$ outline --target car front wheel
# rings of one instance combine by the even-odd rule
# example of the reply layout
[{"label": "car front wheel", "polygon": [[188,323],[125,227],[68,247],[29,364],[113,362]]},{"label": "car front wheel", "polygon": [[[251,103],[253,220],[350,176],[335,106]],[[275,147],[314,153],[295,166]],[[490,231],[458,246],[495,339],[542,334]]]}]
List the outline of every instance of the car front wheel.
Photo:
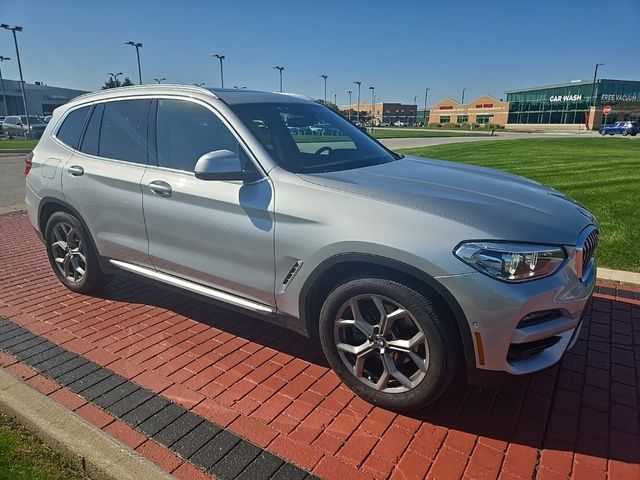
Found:
[{"label": "car front wheel", "polygon": [[81,293],[86,293],[101,287],[110,281],[110,277],[103,274],[95,251],[88,235],[80,221],[71,214],[64,212],[56,212],[49,218],[45,230],[46,247],[49,260],[54,272],[60,281],[70,290]]},{"label": "car front wheel", "polygon": [[374,278],[358,278],[339,285],[328,296],[321,310],[320,319],[320,340],[328,362],[345,384],[365,400],[382,407],[397,410],[413,410],[434,402],[447,388],[456,375],[461,358],[458,335],[453,325],[455,321],[436,309],[430,299],[408,286],[389,280]]}]

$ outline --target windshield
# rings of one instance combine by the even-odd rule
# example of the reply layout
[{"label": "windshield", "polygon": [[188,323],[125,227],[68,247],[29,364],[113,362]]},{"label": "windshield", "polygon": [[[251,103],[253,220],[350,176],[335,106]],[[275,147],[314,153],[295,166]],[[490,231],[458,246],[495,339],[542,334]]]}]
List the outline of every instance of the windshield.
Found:
[{"label": "windshield", "polygon": [[336,171],[357,168],[394,161],[396,157],[341,116],[328,108],[316,103],[255,103],[232,105],[232,109],[253,133],[267,151],[269,151],[277,164],[294,173],[307,173]]}]

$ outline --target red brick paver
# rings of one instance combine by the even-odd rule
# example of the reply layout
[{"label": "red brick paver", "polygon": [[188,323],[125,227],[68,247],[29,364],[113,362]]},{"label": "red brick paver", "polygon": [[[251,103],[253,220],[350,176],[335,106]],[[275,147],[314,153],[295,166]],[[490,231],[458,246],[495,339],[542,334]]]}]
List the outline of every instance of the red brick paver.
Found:
[{"label": "red brick paver", "polygon": [[[558,366],[530,377],[518,379],[499,387],[473,388],[455,384],[434,406],[405,416],[369,405],[346,389],[327,367],[318,344],[285,330],[200,301],[129,280],[117,279],[92,297],[75,294],[62,287],[52,275],[43,247],[34,235],[25,215],[0,216],[0,314],[161,394],[326,479],[357,478],[495,478],[508,479],[581,478],[640,479],[640,421],[638,413],[640,388],[640,305],[617,291],[614,296],[595,295],[577,343]],[[131,432],[66,389],[56,386],[1,352],[0,365],[120,439]],[[202,473],[153,442],[131,433],[131,445],[182,479]]]}]

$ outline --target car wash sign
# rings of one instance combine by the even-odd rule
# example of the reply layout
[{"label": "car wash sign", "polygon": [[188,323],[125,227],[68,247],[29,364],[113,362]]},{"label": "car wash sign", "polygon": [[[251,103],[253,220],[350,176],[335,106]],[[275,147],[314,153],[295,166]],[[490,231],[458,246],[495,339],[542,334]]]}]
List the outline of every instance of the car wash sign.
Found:
[{"label": "car wash sign", "polygon": [[582,101],[583,97],[582,94],[574,94],[570,95],[558,95],[552,96],[548,99],[551,103],[566,102],[578,102]]}]

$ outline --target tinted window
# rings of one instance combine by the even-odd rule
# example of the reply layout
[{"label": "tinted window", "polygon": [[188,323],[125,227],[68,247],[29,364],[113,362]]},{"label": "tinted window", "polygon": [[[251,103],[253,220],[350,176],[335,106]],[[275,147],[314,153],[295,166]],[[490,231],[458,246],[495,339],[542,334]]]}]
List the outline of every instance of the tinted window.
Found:
[{"label": "tinted window", "polygon": [[58,139],[67,145],[75,149],[77,149],[86,117],[91,107],[83,107],[69,113],[63,122],[56,135]]},{"label": "tinted window", "polygon": [[232,134],[217,116],[205,107],[191,102],[175,100],[158,100],[157,121],[157,157],[159,166],[192,172],[197,161],[203,154],[219,150],[228,150],[238,154],[238,142]]},{"label": "tinted window", "polygon": [[147,131],[150,100],[125,100],[109,102],[105,104],[100,132],[99,147],[99,156],[143,164],[147,162]]},{"label": "tinted window", "polygon": [[4,121],[5,124],[13,125],[17,124],[17,118],[13,117],[7,117]]},{"label": "tinted window", "polygon": [[88,154],[97,156],[99,151],[100,128],[101,126],[104,109],[104,104],[97,104],[94,109],[86,128],[82,142],[81,151]]}]

